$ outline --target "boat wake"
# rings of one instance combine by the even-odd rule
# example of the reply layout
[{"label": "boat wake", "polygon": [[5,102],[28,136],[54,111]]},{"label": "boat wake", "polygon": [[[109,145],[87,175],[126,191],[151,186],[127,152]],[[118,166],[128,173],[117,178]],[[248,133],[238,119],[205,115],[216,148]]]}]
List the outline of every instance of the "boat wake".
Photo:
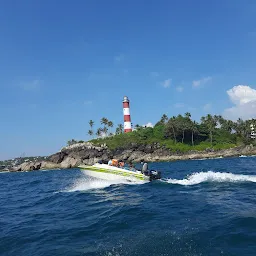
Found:
[{"label": "boat wake", "polygon": [[138,181],[129,181],[125,179],[119,178],[121,179],[112,180],[108,180],[98,179],[86,176],[87,177],[81,178],[80,178],[74,182],[72,186],[67,190],[65,191],[67,192],[86,191],[90,190],[103,189],[109,187],[113,185],[121,185],[125,184],[128,185],[136,185],[141,184],[146,182]]},{"label": "boat wake", "polygon": [[256,175],[245,175],[239,174],[225,173],[209,171],[207,172],[202,172],[194,173],[190,175],[186,178],[181,180],[168,178],[170,179],[161,180],[164,182],[172,184],[176,184],[188,186],[191,185],[195,185],[206,182],[256,182]]}]

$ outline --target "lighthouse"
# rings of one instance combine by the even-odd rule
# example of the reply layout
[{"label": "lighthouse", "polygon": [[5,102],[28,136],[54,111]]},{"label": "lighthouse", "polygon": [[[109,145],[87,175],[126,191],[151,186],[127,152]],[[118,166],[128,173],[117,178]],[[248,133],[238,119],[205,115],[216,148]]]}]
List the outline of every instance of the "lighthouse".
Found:
[{"label": "lighthouse", "polygon": [[132,129],[130,113],[129,100],[127,96],[124,96],[123,103],[123,107],[124,123],[124,131],[125,133],[133,131],[132,130]]}]

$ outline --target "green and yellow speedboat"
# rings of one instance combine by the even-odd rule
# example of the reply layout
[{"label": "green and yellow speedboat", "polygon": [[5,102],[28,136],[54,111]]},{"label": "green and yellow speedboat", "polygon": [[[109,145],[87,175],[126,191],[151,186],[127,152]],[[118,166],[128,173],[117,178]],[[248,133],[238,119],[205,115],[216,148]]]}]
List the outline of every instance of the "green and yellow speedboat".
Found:
[{"label": "green and yellow speedboat", "polygon": [[161,178],[161,174],[159,171],[151,170],[150,170],[145,173],[140,172],[142,171],[136,170],[130,170],[113,166],[97,163],[91,166],[89,165],[82,165],[78,166],[85,174],[96,178],[111,180],[116,180],[122,178],[124,178],[130,181],[135,181],[142,180],[149,181],[156,180]]}]

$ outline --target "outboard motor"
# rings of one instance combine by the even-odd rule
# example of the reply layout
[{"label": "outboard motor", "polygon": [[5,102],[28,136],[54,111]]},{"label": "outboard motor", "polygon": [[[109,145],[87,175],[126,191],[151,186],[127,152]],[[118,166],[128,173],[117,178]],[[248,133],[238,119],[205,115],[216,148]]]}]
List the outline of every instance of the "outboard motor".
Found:
[{"label": "outboard motor", "polygon": [[161,172],[160,171],[152,170],[151,169],[150,176],[150,180],[154,180],[161,179]]},{"label": "outboard motor", "polygon": [[161,179],[161,172],[159,171],[153,170],[149,170],[143,174],[145,174],[145,175],[150,177],[150,181],[154,180]]}]

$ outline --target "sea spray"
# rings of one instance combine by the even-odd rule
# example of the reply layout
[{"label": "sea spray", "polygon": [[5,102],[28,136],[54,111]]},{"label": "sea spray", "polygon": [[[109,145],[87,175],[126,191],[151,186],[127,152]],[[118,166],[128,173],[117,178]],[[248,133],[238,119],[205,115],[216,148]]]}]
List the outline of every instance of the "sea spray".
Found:
[{"label": "sea spray", "polygon": [[256,175],[247,175],[239,174],[225,173],[209,171],[207,172],[200,172],[194,173],[190,175],[186,178],[181,180],[176,179],[172,179],[170,178],[162,181],[172,184],[186,185],[184,186],[191,185],[196,185],[205,182],[256,182]]},{"label": "sea spray", "polygon": [[129,181],[124,178],[119,178],[115,180],[106,180],[89,177],[85,175],[85,177],[80,178],[75,181],[72,186],[67,189],[66,192],[86,191],[90,190],[99,189],[103,189],[110,186],[115,185],[120,185],[124,184],[129,185],[134,185],[146,183],[143,181]]}]

